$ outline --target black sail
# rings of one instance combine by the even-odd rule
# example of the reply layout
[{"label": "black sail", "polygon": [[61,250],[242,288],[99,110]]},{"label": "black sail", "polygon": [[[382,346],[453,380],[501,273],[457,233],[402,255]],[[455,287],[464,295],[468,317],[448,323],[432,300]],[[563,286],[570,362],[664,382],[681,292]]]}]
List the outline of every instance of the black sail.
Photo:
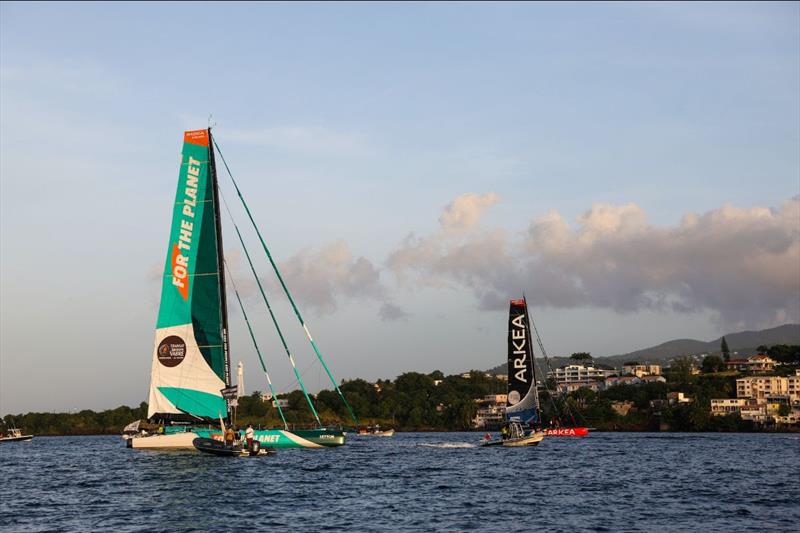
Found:
[{"label": "black sail", "polygon": [[521,300],[511,300],[509,312],[508,349],[508,406],[506,411],[508,420],[516,420],[526,424],[534,424],[539,422],[538,403],[531,337],[526,301]]}]

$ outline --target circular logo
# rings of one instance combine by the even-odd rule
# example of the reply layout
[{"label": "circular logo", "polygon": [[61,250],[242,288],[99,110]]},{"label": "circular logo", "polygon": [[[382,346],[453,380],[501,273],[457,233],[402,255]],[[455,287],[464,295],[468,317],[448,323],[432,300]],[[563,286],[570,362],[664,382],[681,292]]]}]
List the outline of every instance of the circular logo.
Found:
[{"label": "circular logo", "polygon": [[165,338],[159,343],[157,350],[157,356],[160,363],[167,367],[174,367],[181,363],[185,357],[186,353],[186,344],[180,337],[172,335]]},{"label": "circular logo", "polygon": [[514,390],[510,392],[509,392],[507,400],[509,405],[514,405],[520,402],[520,394],[518,391]]}]

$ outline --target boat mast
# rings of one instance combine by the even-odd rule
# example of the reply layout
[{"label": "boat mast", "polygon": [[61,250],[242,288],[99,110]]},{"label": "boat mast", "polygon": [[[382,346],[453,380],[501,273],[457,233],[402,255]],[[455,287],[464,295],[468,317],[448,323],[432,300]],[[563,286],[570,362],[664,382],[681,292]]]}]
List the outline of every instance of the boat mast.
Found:
[{"label": "boat mast", "polygon": [[213,148],[214,144],[211,135],[211,127],[208,128],[209,146],[209,167],[213,191],[213,202],[216,231],[217,257],[217,268],[220,296],[220,307],[221,329],[222,341],[225,365],[225,383],[228,388],[231,384],[231,368],[228,337],[228,323],[223,248],[218,184],[216,168]]}]

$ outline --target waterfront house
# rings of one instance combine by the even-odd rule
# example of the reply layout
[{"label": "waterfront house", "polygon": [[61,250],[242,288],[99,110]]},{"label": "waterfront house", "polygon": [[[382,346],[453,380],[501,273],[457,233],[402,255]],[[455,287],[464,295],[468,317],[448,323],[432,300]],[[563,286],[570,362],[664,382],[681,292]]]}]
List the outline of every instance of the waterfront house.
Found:
[{"label": "waterfront house", "polygon": [[570,381],[566,382],[557,383],[557,392],[562,393],[570,393],[582,388],[587,388],[596,392],[600,391],[605,389],[605,383],[602,381]]},{"label": "waterfront house", "polygon": [[668,392],[667,395],[667,400],[670,405],[689,403],[693,402],[693,399],[688,397],[682,392]]},{"label": "waterfront house", "polygon": [[507,394],[491,394],[475,400],[479,406],[476,412],[476,415],[472,422],[475,429],[491,429],[499,427],[504,421],[505,410],[507,405]]},{"label": "waterfront house", "polygon": [[721,399],[710,399],[710,413],[714,416],[722,416],[736,413],[740,413],[741,409],[746,405],[749,400],[744,398],[725,398]]},{"label": "waterfront house", "polygon": [[773,370],[777,362],[764,354],[757,354],[746,359],[732,359],[729,361],[725,362],[725,364],[729,370],[736,370],[744,372],[768,372]]},{"label": "waterfront house", "polygon": [[638,377],[653,375],[661,375],[661,366],[659,365],[626,364],[623,367],[622,375],[632,375]]},{"label": "waterfront house", "polygon": [[605,380],[605,384],[606,388],[619,385],[638,385],[643,383],[643,379],[636,376],[622,376],[616,377],[610,377]]}]

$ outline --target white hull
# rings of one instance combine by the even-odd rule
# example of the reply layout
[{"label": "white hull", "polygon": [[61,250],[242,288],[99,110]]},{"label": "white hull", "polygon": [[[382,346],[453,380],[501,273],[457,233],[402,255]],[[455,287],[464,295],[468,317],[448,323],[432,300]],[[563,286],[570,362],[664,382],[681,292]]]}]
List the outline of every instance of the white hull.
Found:
[{"label": "white hull", "polygon": [[0,437],[0,442],[5,442],[26,441],[33,439],[33,435],[19,435],[21,436],[5,437]]},{"label": "white hull", "polygon": [[127,446],[132,448],[139,449],[194,449],[193,440],[199,436],[192,432],[183,432],[185,433],[164,434],[160,434],[144,436],[137,436],[127,440]]},{"label": "white hull", "polygon": [[534,446],[538,445],[544,438],[545,436],[544,432],[535,432],[530,435],[526,437],[517,438],[504,440],[502,444],[505,447],[511,447]]}]

